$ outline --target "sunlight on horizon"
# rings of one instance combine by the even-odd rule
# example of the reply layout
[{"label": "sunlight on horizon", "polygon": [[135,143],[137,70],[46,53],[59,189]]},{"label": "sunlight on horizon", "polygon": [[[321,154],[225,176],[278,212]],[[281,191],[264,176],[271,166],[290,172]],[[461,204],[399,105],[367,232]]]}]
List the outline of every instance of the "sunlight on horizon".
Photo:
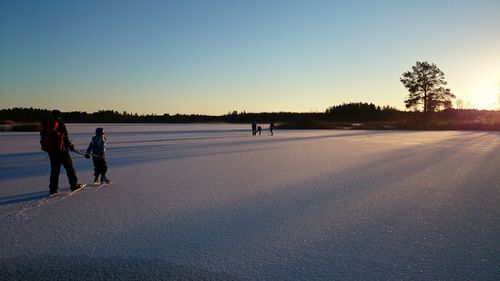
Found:
[{"label": "sunlight on horizon", "polygon": [[489,80],[485,81],[478,85],[476,92],[475,90],[473,96],[471,103],[474,109],[487,110],[494,110],[499,108],[500,96],[500,81]]}]

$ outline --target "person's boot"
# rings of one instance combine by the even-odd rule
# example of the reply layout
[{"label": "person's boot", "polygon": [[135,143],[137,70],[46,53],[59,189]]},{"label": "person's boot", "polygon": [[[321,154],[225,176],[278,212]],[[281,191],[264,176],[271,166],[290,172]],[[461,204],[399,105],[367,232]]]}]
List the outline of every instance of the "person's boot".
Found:
[{"label": "person's boot", "polygon": [[57,189],[55,190],[50,190],[49,192],[49,196],[52,197],[60,195],[60,193]]},{"label": "person's boot", "polygon": [[109,184],[110,182],[110,181],[106,176],[102,176],[101,179],[102,183]]},{"label": "person's boot", "polygon": [[77,184],[71,187],[71,192],[76,192],[74,191],[80,190],[86,186],[85,184]]}]

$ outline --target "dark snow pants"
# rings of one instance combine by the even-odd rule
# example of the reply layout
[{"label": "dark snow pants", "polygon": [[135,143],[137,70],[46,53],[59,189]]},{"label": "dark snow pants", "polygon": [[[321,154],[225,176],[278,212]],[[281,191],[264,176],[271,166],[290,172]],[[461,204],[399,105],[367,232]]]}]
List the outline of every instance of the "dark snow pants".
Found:
[{"label": "dark snow pants", "polygon": [[95,158],[94,156],[93,160],[94,166],[94,176],[97,177],[101,175],[103,177],[105,176],[108,168],[105,160],[103,159]]},{"label": "dark snow pants", "polygon": [[70,156],[68,151],[58,151],[49,153],[50,165],[51,163],[50,183],[49,188],[51,193],[56,192],[59,187],[59,177],[61,165],[65,168],[69,183],[71,187],[75,186],[77,183],[77,179],[76,172],[73,165],[72,160]]}]

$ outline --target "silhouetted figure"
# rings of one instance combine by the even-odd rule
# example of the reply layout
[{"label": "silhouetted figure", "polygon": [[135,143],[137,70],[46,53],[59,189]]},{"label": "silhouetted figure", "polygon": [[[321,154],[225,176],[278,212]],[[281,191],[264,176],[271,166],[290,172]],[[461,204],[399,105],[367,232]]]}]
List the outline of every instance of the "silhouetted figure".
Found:
[{"label": "silhouetted figure", "polygon": [[270,131],[271,136],[273,136],[274,123],[272,122],[271,121],[269,129]]},{"label": "silhouetted figure", "polygon": [[257,127],[257,126],[256,122],[252,122],[252,135],[256,135]]},{"label": "silhouetted figure", "polygon": [[259,135],[261,135],[262,129],[263,128],[259,125],[257,128],[257,131]]},{"label": "silhouetted figure", "polygon": [[61,119],[61,113],[58,109],[51,112],[50,118],[42,123],[41,137],[40,142],[43,150],[47,152],[49,156],[51,168],[49,190],[49,195],[57,195],[59,192],[59,177],[61,164],[65,169],[70,185],[72,191],[78,190],[86,185],[76,183],[78,181],[69,151],[74,151],[74,146],[69,139],[66,127],[65,126]]},{"label": "silhouetted figure", "polygon": [[105,133],[103,128],[97,128],[95,132],[95,136],[93,136],[91,141],[87,149],[85,156],[88,160],[90,157],[90,153],[92,153],[92,158],[94,166],[94,183],[97,184],[106,183],[110,183],[109,179],[105,176],[108,169],[107,164],[105,159],[106,145],[106,140]]}]

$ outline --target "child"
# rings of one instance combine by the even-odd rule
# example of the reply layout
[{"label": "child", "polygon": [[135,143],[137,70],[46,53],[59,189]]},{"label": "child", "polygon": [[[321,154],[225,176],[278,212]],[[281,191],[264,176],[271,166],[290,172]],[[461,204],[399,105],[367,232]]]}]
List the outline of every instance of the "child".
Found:
[{"label": "child", "polygon": [[106,138],[104,134],[104,128],[97,128],[95,132],[96,134],[92,139],[87,149],[85,157],[88,159],[90,158],[90,153],[92,153],[93,162],[94,166],[94,183],[97,184],[106,183],[110,183],[109,179],[106,176],[107,169],[107,165],[105,160],[106,142]]},{"label": "child", "polygon": [[257,125],[257,131],[259,135],[261,135],[262,129],[263,128],[259,125],[258,127]]}]

